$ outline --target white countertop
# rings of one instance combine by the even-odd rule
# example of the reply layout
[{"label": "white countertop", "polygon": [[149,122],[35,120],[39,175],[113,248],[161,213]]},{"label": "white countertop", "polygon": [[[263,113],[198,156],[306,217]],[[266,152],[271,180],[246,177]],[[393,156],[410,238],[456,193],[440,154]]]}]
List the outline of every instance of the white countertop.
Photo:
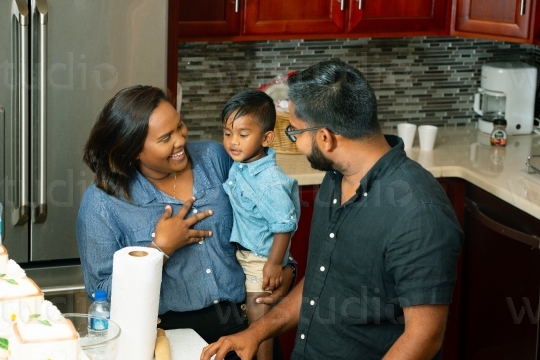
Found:
[{"label": "white countertop", "polygon": [[166,335],[169,340],[171,349],[171,356],[172,360],[199,360],[201,355],[202,349],[207,345],[208,345],[204,339],[192,329],[174,329],[174,330],[165,330]]},{"label": "white countertop", "polygon": [[[454,177],[461,178],[483,189],[540,220],[540,174],[527,174],[525,164],[529,155],[540,154],[540,135],[535,134],[527,135],[509,135],[506,147],[499,147],[491,146],[489,142],[490,136],[480,132],[473,126],[458,127],[450,126],[439,128],[434,151],[420,151],[417,133],[413,148],[406,151],[408,156],[419,163],[437,178],[448,177]],[[298,180],[299,185],[307,185],[320,184],[323,178],[324,173],[311,168],[304,155],[292,155],[277,153],[277,159],[278,163],[288,175]],[[384,132],[395,134],[395,129]],[[540,157],[537,164],[540,168]]]}]

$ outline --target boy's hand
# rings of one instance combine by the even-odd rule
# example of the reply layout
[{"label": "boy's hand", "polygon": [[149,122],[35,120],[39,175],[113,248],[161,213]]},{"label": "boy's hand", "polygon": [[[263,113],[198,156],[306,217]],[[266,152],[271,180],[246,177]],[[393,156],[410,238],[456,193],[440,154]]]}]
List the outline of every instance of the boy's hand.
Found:
[{"label": "boy's hand", "polygon": [[268,260],[263,267],[263,280],[262,289],[266,291],[272,291],[276,288],[280,286],[283,280],[282,273],[282,269],[281,264],[271,264]]}]

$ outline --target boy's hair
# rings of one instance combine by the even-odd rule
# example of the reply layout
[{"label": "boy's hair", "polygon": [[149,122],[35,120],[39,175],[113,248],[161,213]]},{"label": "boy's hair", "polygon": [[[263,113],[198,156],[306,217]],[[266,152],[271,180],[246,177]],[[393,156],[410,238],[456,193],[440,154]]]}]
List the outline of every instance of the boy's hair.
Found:
[{"label": "boy's hair", "polygon": [[221,114],[222,123],[225,124],[226,120],[234,113],[233,123],[238,118],[242,116],[249,115],[253,116],[257,121],[263,132],[272,131],[274,130],[276,119],[276,111],[273,99],[263,91],[251,89],[245,89],[235,95],[227,102],[222,111]]}]

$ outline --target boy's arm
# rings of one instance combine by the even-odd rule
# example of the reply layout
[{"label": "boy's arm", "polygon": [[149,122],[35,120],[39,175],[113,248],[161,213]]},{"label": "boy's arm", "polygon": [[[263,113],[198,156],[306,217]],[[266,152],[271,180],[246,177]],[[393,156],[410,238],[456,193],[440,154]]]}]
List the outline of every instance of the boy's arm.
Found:
[{"label": "boy's arm", "polygon": [[275,288],[280,285],[281,281],[282,262],[289,244],[292,232],[286,233],[275,233],[273,243],[266,263],[263,270],[263,281],[262,288],[271,291]]}]

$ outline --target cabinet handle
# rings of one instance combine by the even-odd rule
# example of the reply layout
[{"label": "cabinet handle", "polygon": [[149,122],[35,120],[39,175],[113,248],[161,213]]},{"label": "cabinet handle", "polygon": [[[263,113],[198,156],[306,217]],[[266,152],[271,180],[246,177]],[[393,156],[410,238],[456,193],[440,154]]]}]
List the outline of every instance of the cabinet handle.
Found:
[{"label": "cabinet handle", "polygon": [[522,17],[525,13],[525,7],[526,3],[525,1],[527,0],[521,0],[520,10],[520,14]]},{"label": "cabinet handle", "polygon": [[540,238],[536,236],[527,234],[514,229],[504,225],[492,219],[483,213],[481,211],[476,203],[469,199],[465,199],[465,204],[466,208],[470,211],[474,219],[478,220],[481,223],[486,226],[498,233],[505,236],[530,246],[533,248],[540,249]]},{"label": "cabinet handle", "polygon": [[235,0],[235,12],[238,13],[239,11],[239,1],[241,0]]},{"label": "cabinet handle", "polygon": [[358,10],[362,10],[362,0],[357,0],[358,2]]}]

